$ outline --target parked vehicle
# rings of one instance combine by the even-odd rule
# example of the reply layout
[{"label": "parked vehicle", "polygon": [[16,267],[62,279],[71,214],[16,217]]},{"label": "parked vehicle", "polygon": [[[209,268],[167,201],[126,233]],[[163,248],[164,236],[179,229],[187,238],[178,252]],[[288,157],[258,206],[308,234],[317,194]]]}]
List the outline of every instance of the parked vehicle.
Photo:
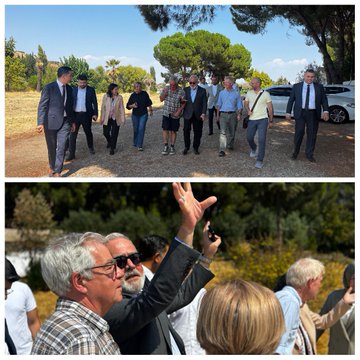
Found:
[{"label": "parked vehicle", "polygon": [[324,85],[324,88],[327,95],[335,95],[348,97],[352,98],[351,97],[355,98],[355,86],[353,85],[333,84],[331,85]]},{"label": "parked vehicle", "polygon": [[[355,98],[350,96],[350,97],[339,95],[340,93],[327,95],[329,106],[329,110],[330,122],[337,124],[341,124],[346,122],[355,120]],[[285,116],[287,104],[289,99],[292,87],[291,85],[274,85],[264,89],[269,92],[271,96],[274,110],[274,116]],[[351,90],[347,92],[344,92],[344,94],[351,94]],[[345,87],[351,87],[350,85]]]}]

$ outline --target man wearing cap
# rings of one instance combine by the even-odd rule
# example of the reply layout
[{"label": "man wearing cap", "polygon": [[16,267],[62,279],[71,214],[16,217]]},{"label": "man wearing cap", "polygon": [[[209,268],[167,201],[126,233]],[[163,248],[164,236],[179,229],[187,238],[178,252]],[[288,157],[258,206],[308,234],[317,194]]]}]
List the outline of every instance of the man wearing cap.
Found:
[{"label": "man wearing cap", "polygon": [[17,281],[20,279],[14,267],[8,259],[6,259],[6,267],[8,275],[8,279],[12,284],[11,289],[8,293],[7,299],[5,302],[5,315],[7,320],[9,333],[13,340],[17,350],[17,354],[30,354],[33,342],[41,325],[36,303],[34,296],[29,286],[23,282]]}]

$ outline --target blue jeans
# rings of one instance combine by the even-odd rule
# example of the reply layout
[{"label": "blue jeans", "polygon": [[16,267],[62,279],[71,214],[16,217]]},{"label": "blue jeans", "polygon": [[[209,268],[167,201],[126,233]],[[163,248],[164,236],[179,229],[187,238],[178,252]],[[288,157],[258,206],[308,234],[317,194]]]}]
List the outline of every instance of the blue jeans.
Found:
[{"label": "blue jeans", "polygon": [[249,144],[252,151],[256,151],[257,147],[256,142],[255,144],[254,138],[257,130],[258,132],[258,143],[259,141],[258,148],[259,146],[258,152],[257,161],[263,161],[265,155],[266,137],[268,125],[268,120],[269,119],[265,118],[264,119],[254,120],[249,120],[248,124],[247,133],[247,140]]},{"label": "blue jeans", "polygon": [[148,119],[148,115],[147,113],[145,114],[140,116],[132,115],[133,131],[134,131],[133,144],[136,147],[143,147],[143,143],[146,126],[146,124]]}]

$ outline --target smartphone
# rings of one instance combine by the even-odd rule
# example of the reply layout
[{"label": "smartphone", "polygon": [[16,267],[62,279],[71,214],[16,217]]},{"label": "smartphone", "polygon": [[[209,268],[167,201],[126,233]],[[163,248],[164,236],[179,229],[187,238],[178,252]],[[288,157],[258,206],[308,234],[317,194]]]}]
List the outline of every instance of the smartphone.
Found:
[{"label": "smartphone", "polygon": [[209,235],[209,240],[213,242],[216,240],[215,234],[215,230],[209,225],[208,229]]}]

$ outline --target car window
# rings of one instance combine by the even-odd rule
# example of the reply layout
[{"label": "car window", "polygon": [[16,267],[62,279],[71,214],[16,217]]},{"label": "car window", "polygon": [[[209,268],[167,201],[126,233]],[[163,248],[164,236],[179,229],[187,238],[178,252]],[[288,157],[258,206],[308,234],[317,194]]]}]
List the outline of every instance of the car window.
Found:
[{"label": "car window", "polygon": [[288,97],[290,96],[291,88],[272,88],[267,90],[270,94],[272,96],[279,96]]},{"label": "car window", "polygon": [[326,94],[335,94],[347,92],[350,92],[350,89],[345,87],[342,87],[326,86],[325,89]]}]

